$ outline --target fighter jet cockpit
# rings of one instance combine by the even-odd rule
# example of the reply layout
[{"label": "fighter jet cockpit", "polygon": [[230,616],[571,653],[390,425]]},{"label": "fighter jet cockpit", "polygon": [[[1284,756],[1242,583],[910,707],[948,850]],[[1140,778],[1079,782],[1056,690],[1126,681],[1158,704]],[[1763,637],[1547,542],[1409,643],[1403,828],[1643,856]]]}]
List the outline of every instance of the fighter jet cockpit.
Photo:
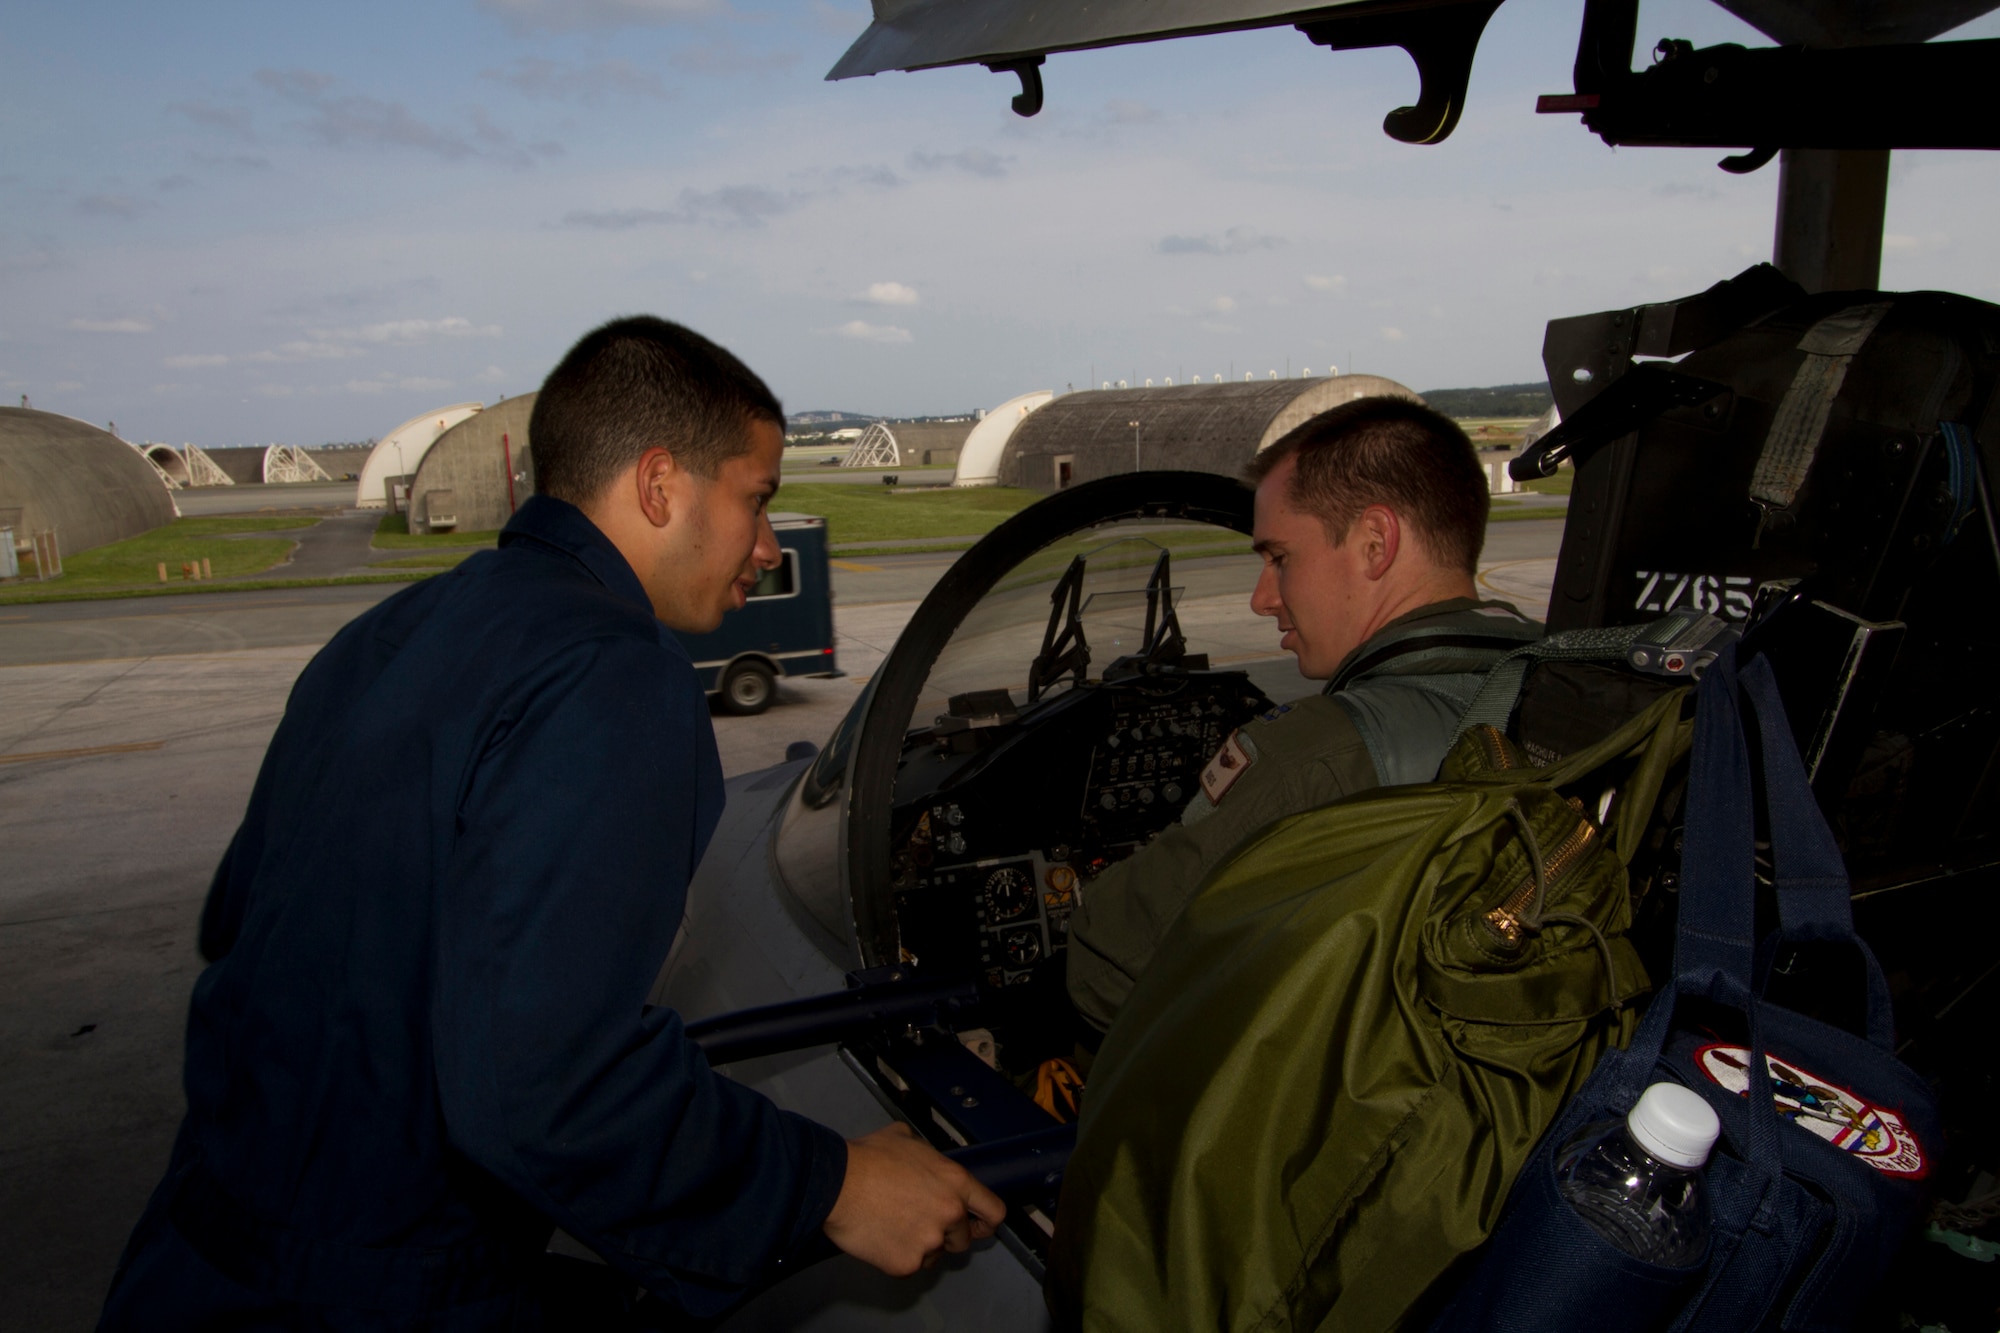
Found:
[{"label": "fighter jet cockpit", "polygon": [[[1068,919],[1099,873],[1171,825],[1199,789],[1201,770],[1230,732],[1258,713],[1316,690],[1249,602],[1260,559],[1250,550],[1251,489],[1210,474],[1147,472],[1078,484],[1005,523],[960,559],[932,591],[832,736],[809,762],[772,772],[781,787],[733,801],[719,842],[741,831],[747,855],[717,870],[713,850],[691,897],[688,936],[700,939],[700,966],[669,966],[656,997],[685,1013],[713,1060],[758,1083],[759,1061],[822,1044],[776,1078],[834,1077],[861,1088],[950,1149],[1020,1154],[1027,1169],[1008,1241],[1034,1274],[1051,1227],[1053,1183],[1069,1127],[1032,1098],[1038,1065],[1073,1052],[1079,1032],[1063,986]],[[771,968],[745,965],[762,952]]]},{"label": "fighter jet cockpit", "polygon": [[1096,875],[1174,821],[1197,790],[1202,768],[1229,732],[1259,711],[1311,689],[1247,601],[1258,563],[1247,547],[1249,492],[1214,478],[1153,474],[1086,486],[1050,505],[1094,520],[1076,531],[1059,515],[1001,535],[964,582],[924,610],[876,681],[791,797],[773,844],[779,883],[868,966],[905,965],[926,974],[975,978],[985,996],[1000,1062],[1021,1072],[1070,1045],[1061,978],[1069,915]]}]

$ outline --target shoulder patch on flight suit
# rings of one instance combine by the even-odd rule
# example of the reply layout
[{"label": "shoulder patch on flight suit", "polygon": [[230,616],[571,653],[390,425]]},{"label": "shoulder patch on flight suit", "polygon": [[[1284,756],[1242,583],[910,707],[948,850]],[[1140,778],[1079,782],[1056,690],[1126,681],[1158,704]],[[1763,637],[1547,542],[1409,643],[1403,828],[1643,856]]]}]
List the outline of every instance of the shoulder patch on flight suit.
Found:
[{"label": "shoulder patch on flight suit", "polygon": [[1255,753],[1243,740],[1241,730],[1236,730],[1229,735],[1201,773],[1200,778],[1203,793],[1211,804],[1219,805],[1224,796],[1249,768],[1255,760]]}]

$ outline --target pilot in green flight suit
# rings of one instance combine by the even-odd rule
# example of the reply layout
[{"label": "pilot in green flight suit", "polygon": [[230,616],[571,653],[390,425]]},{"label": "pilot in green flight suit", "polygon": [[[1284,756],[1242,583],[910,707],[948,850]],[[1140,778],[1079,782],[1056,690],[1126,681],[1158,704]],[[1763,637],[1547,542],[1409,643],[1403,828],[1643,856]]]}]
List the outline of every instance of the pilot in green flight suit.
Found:
[{"label": "pilot in green flight suit", "polygon": [[1179,823],[1087,884],[1070,925],[1067,984],[1078,1011],[1099,1030],[1107,1029],[1170,926],[1199,885],[1243,840],[1272,821],[1372,787],[1430,781],[1452,742],[1462,715],[1498,658],[1541,637],[1542,627],[1506,604],[1476,600],[1474,574],[1488,515],[1487,479],[1465,434],[1447,418],[1407,399],[1370,398],[1342,405],[1300,426],[1258,456],[1249,473],[1256,484],[1254,537],[1264,564],[1250,602],[1256,613],[1274,617],[1305,678],[1328,680],[1326,692],[1270,711],[1232,734],[1209,763]]}]

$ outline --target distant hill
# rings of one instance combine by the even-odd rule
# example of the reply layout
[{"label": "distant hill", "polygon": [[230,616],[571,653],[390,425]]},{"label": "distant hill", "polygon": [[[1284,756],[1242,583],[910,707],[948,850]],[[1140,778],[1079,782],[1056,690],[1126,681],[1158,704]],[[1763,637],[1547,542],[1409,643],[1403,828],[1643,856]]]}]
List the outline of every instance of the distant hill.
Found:
[{"label": "distant hill", "polygon": [[879,415],[866,415],[840,411],[810,411],[791,414],[787,419],[788,428],[819,426],[837,428],[845,426],[867,425],[877,421],[906,422],[956,422],[974,420],[976,413],[970,412],[951,414],[902,417],[886,417]]},{"label": "distant hill", "polygon": [[1422,391],[1421,395],[1432,408],[1452,418],[1523,417],[1540,417],[1553,403],[1546,383],[1536,382],[1480,388],[1443,389]]}]

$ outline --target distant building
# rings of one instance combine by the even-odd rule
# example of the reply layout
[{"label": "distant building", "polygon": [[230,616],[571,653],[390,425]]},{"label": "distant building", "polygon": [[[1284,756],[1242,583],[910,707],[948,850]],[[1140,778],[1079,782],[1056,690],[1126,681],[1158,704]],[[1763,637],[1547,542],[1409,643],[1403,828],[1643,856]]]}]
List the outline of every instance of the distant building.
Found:
[{"label": "distant building", "polygon": [[483,402],[459,403],[424,413],[412,418],[385,435],[374,445],[360,470],[356,502],[359,507],[380,509],[389,507],[391,485],[407,485],[419,468],[427,451],[449,429],[484,409]]},{"label": "distant building", "polygon": [[465,419],[443,432],[424,454],[409,492],[409,530],[414,533],[453,531],[488,531],[502,528],[519,505],[534,491],[534,480],[528,428],[537,392],[512,397]]},{"label": "distant building", "polygon": [[1158,388],[1095,390],[1064,395],[1024,414],[1005,440],[995,472],[998,484],[1051,492],[1076,483],[1138,470],[1203,470],[1236,479],[1255,454],[1315,415],[1356,398],[1393,395],[1421,402],[1420,396],[1397,382],[1369,374],[1326,377],[1199,384]]},{"label": "distant building", "polygon": [[333,480],[357,479],[371,451],[371,446],[353,446],[344,445],[312,448],[307,452]]},{"label": "distant building", "polygon": [[25,547],[31,533],[53,529],[65,555],[141,534],[174,520],[178,512],[159,475],[138,450],[106,431],[73,418],[29,408],[0,407],[0,525],[14,528],[18,545]]},{"label": "distant building", "polygon": [[942,419],[883,420],[852,436],[852,448],[840,465],[849,467],[900,466],[955,466],[960,450],[976,424],[970,418]]},{"label": "distant building", "polygon": [[264,484],[267,446],[240,447],[208,448],[202,451],[228,475],[233,483],[238,485]]},{"label": "distant building", "polygon": [[1051,402],[1055,396],[1051,391],[1043,390],[1020,395],[982,414],[959,449],[953,483],[956,488],[997,485],[1000,465],[1012,435],[1029,414]]}]

